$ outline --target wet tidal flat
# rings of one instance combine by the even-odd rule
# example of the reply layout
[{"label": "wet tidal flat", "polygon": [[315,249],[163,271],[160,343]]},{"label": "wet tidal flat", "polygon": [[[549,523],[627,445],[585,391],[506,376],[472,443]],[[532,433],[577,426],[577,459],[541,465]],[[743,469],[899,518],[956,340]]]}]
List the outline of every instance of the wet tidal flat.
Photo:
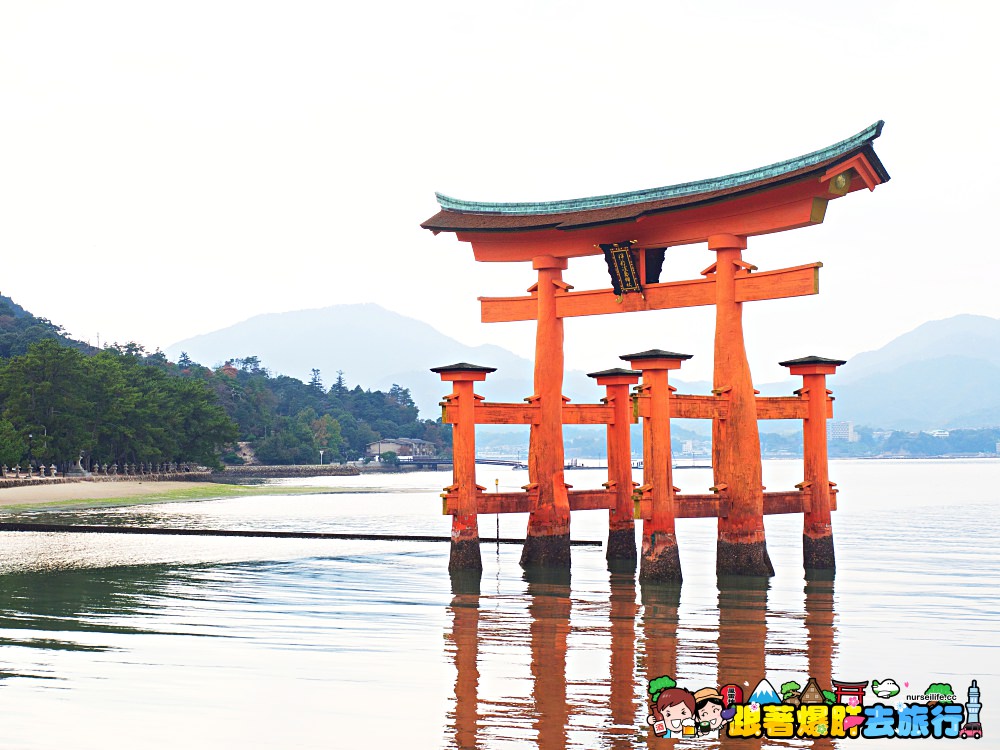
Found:
[{"label": "wet tidal flat", "polygon": [[[0,734],[4,748],[347,747],[403,741],[414,747],[669,747],[677,743],[652,736],[648,723],[647,680],[667,673],[687,688],[769,682],[892,679],[922,688],[931,682],[953,682],[962,699],[970,678],[978,678],[986,732],[1000,696],[997,575],[1000,570],[1000,499],[987,493],[1000,462],[980,461],[832,461],[830,474],[841,490],[833,523],[839,569],[835,578],[806,579],[801,568],[801,515],[767,517],[768,546],[777,574],[769,580],[715,578],[715,527],[711,518],[677,522],[684,582],[681,586],[641,586],[628,571],[608,571],[601,547],[574,547],[570,574],[521,570],[518,546],[483,543],[483,575],[449,576],[447,544],[334,540],[304,540],[7,532],[0,534]],[[157,526],[447,535],[438,495],[449,474],[424,473],[396,476],[322,478],[284,482],[275,494],[122,508],[7,514],[1,520]],[[573,517],[574,539],[605,539],[606,512],[588,510]],[[768,489],[795,485],[802,467],[791,462],[764,462]],[[483,468],[479,484],[502,489],[527,483],[524,472]],[[795,741],[697,739],[683,743],[701,747],[795,746]],[[689,492],[711,483],[709,470],[678,471],[675,482]],[[326,484],[337,494],[281,496],[282,488]],[[525,516],[501,517],[500,536],[524,535]],[[578,488],[600,485],[602,471],[576,471],[571,479]],[[828,747],[878,747],[882,741],[824,740]],[[480,518],[482,537],[496,534],[496,517]]]}]

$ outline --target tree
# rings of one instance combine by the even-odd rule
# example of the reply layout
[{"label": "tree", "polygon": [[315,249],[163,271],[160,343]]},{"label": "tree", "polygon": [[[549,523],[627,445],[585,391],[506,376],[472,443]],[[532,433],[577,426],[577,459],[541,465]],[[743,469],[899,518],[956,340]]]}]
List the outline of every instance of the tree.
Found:
[{"label": "tree", "polygon": [[339,398],[343,397],[348,391],[344,377],[344,372],[341,370],[337,370],[337,378],[334,384],[331,388],[331,394]]},{"label": "tree", "polygon": [[328,414],[327,414],[312,420],[311,425],[315,444],[318,449],[322,449],[331,461],[341,457],[344,446],[344,442],[339,422]]},{"label": "tree", "polygon": [[144,355],[140,347],[110,347],[90,357],[50,339],[34,345],[26,355],[8,361],[0,370],[0,399],[4,416],[23,437],[32,433],[32,455],[45,462],[73,463],[81,451],[89,451],[92,458],[100,463],[186,461],[217,465],[217,450],[237,437],[236,429],[205,379],[179,376],[160,354]]},{"label": "tree", "polygon": [[234,364],[241,372],[257,374],[261,372],[261,363],[259,357],[252,355],[232,360]]},{"label": "tree", "polygon": [[311,371],[311,378],[308,384],[310,388],[323,392],[323,388],[321,374],[320,370],[313,368]]},{"label": "tree", "polygon": [[397,453],[393,451],[386,451],[380,454],[380,460],[385,463],[391,466],[398,466],[400,462],[399,457]]},{"label": "tree", "polygon": [[94,441],[88,426],[91,419],[91,404],[81,392],[85,373],[85,355],[79,351],[65,346],[54,339],[45,339],[32,345],[25,355],[8,361],[0,374],[0,400],[3,404],[3,417],[10,421],[22,435],[33,434],[33,456],[47,463],[56,461],[63,463],[76,459],[80,452],[92,448]]},{"label": "tree", "polygon": [[233,442],[237,437],[237,427],[215,400],[214,395],[201,381],[174,379],[169,384],[164,411],[170,417],[169,423],[176,437],[174,456],[163,456],[177,460],[188,460],[211,466],[219,466],[218,453],[221,446]]},{"label": "tree", "polygon": [[262,463],[283,465],[294,464],[314,464],[319,451],[312,429],[312,423],[316,416],[312,410],[305,409],[293,418],[279,418],[275,425],[273,433],[268,437],[257,442],[255,446],[256,455]]},{"label": "tree", "polygon": [[28,451],[28,444],[18,432],[10,421],[6,419],[0,419],[0,464],[11,466],[18,464],[25,458]]},{"label": "tree", "polygon": [[[87,362],[88,375],[81,387],[85,396],[92,406],[87,423],[91,438],[91,457],[100,463],[120,463],[125,461],[129,449],[135,447],[136,425],[132,417],[138,408],[142,397],[134,378],[128,377],[126,360],[114,350],[106,348]],[[139,366],[132,359],[132,367]]]}]

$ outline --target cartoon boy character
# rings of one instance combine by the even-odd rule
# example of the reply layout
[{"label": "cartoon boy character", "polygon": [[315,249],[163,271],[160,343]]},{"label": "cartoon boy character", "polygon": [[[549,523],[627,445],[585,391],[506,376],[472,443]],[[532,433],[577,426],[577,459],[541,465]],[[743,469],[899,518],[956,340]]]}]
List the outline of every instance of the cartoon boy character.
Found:
[{"label": "cartoon boy character", "polygon": [[706,687],[695,692],[696,713],[695,717],[699,736],[703,736],[720,730],[726,723],[732,719],[736,712],[735,706],[726,708],[722,697],[714,687]]},{"label": "cartoon boy character", "polygon": [[694,716],[696,709],[695,697],[690,691],[675,687],[676,684],[672,678],[666,677],[650,681],[651,715],[647,720],[653,727],[654,732],[657,736],[670,738],[671,737],[695,736]]}]

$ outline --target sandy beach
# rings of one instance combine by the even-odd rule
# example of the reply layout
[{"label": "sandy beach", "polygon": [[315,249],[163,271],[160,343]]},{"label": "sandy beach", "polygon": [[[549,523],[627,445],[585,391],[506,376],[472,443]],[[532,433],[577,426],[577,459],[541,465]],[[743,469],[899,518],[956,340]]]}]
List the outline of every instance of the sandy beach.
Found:
[{"label": "sandy beach", "polygon": [[183,491],[194,492],[205,497],[211,497],[215,494],[225,495],[230,486],[207,482],[169,481],[142,482],[138,481],[108,482],[96,482],[82,481],[78,482],[4,488],[0,490],[0,507],[35,505],[56,505],[78,502],[82,504],[102,500],[125,501],[133,498],[140,501],[151,496],[169,496]]}]

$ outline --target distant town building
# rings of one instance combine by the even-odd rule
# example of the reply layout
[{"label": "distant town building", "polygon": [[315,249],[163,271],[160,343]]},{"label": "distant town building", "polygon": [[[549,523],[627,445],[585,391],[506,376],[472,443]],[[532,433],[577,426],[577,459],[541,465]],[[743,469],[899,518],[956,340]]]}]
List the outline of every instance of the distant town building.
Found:
[{"label": "distant town building", "polygon": [[827,439],[832,442],[834,441],[857,442],[860,440],[860,436],[854,431],[853,422],[849,421],[827,421]]},{"label": "distant town building", "polygon": [[949,431],[945,430],[933,430],[929,431],[926,431],[926,434],[935,437],[945,438],[949,437]]},{"label": "distant town building", "polygon": [[366,455],[377,456],[387,452],[393,452],[400,456],[435,456],[435,445],[431,442],[420,439],[400,438],[384,439],[370,443],[366,446]]}]

